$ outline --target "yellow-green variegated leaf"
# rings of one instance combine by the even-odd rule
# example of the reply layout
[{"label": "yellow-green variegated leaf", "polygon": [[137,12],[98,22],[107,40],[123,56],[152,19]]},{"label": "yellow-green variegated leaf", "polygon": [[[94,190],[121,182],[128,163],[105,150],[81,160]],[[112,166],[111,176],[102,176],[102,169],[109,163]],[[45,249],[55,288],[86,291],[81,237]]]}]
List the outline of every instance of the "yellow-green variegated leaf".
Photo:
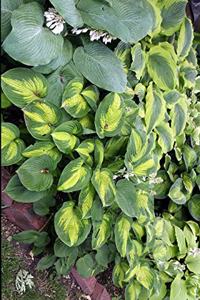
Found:
[{"label": "yellow-green variegated leaf", "polygon": [[187,119],[187,112],[188,110],[186,101],[183,97],[180,101],[173,106],[170,113],[171,121],[171,125],[174,135],[174,136],[178,136],[182,134],[185,128]]},{"label": "yellow-green variegated leaf", "polygon": [[138,80],[142,77],[145,67],[145,52],[142,50],[141,45],[142,44],[138,43],[131,48],[132,63],[130,69],[136,73],[136,77]]},{"label": "yellow-green variegated leaf", "polygon": [[93,139],[87,139],[85,140],[81,143],[80,144],[75,150],[83,159],[88,159],[88,158],[90,155],[94,150],[94,144],[95,144]]},{"label": "yellow-green variegated leaf", "polygon": [[117,249],[121,256],[121,257],[125,257],[127,252],[127,244],[131,227],[131,219],[124,215],[121,215],[117,220],[115,226],[115,242]]},{"label": "yellow-green variegated leaf", "polygon": [[115,187],[113,179],[113,175],[111,171],[108,169],[101,169],[97,168],[93,173],[92,180],[91,178],[92,183],[100,198],[104,207],[107,206],[111,205],[114,199],[116,191],[115,192]]},{"label": "yellow-green variegated leaf", "polygon": [[104,146],[102,142],[98,139],[96,139],[95,142],[94,154],[95,162],[97,168],[101,168],[102,165],[104,160]]},{"label": "yellow-green variegated leaf", "polygon": [[148,72],[150,76],[159,88],[165,91],[166,90],[174,89],[176,87],[178,79],[177,72],[176,62],[174,61],[172,56],[170,52],[166,49],[160,45],[155,45],[157,46],[152,46],[148,54],[148,60],[147,64]]},{"label": "yellow-green variegated leaf", "polygon": [[20,136],[20,132],[16,125],[7,122],[3,122],[1,126],[1,149],[2,149],[8,145],[14,140]]},{"label": "yellow-green variegated leaf", "polygon": [[141,285],[136,281],[132,281],[126,286],[125,293],[125,300],[135,300],[140,299],[139,297],[141,290]]},{"label": "yellow-green variegated leaf", "polygon": [[114,51],[114,52],[117,57],[121,62],[125,73],[128,73],[131,63],[131,45],[128,43],[127,43],[120,41],[116,47]]},{"label": "yellow-green variegated leaf", "polygon": [[55,230],[60,240],[68,246],[71,247],[80,245],[87,237],[90,231],[91,227],[91,226],[88,220],[82,220],[81,217],[81,213],[80,209],[75,207],[75,203],[73,201],[69,201],[64,203],[63,203],[62,207],[59,209],[55,215],[54,222]]},{"label": "yellow-green variegated leaf", "polygon": [[62,106],[72,117],[77,118],[81,118],[85,116],[86,116],[90,109],[90,108],[87,102],[81,94],[83,87],[83,80],[82,82],[80,78],[75,78],[70,81],[65,87],[62,99]]},{"label": "yellow-green variegated leaf", "polygon": [[156,132],[157,132],[159,137],[158,140],[158,144],[161,146],[163,153],[166,153],[172,150],[174,142],[174,135],[173,131],[167,122],[161,122],[156,128]]},{"label": "yellow-green variegated leaf", "polygon": [[145,117],[145,121],[147,129],[147,133],[148,133],[158,124],[163,120],[164,120],[165,113],[166,111],[165,106],[165,102],[164,100],[161,92],[153,88],[153,84],[151,83],[147,89],[146,102],[145,111],[146,109]]},{"label": "yellow-green variegated leaf", "polygon": [[25,145],[22,139],[17,138],[11,142],[6,146],[2,149],[1,158],[2,161],[1,162],[2,166],[7,166],[15,164],[22,160],[22,153],[25,148]]},{"label": "yellow-green variegated leaf", "polygon": [[54,105],[50,103],[39,101],[34,101],[26,106],[23,110],[26,124],[28,130],[33,137],[40,140],[47,140],[56,126],[59,122],[61,114],[60,113],[58,108]]},{"label": "yellow-green variegated leaf", "polygon": [[150,156],[146,156],[141,160],[133,165],[132,170],[133,173],[138,176],[147,176],[153,171],[155,167],[155,163],[154,159]]},{"label": "yellow-green variegated leaf", "polygon": [[115,264],[115,267],[114,267],[112,276],[113,282],[115,285],[121,288],[123,287],[124,279],[125,279],[125,275],[129,268],[128,264],[124,262],[122,262]]},{"label": "yellow-green variegated leaf", "polygon": [[144,266],[146,265],[139,267],[136,274],[137,281],[147,289],[151,289],[153,287],[154,281],[154,274],[150,268],[149,266]]},{"label": "yellow-green variegated leaf", "polygon": [[99,99],[99,92],[98,88],[94,85],[93,85],[86,87],[81,93],[81,94],[87,102],[90,107],[91,107],[93,111],[96,111],[97,110],[97,106]]},{"label": "yellow-green variegated leaf", "polygon": [[112,218],[110,214],[109,213],[105,213],[102,218],[102,220],[98,222],[94,222],[93,225],[92,244],[92,248],[95,249],[101,248],[108,240],[111,234],[112,222]]},{"label": "yellow-green variegated leaf", "polygon": [[119,134],[120,131],[123,124],[124,110],[124,109],[121,97],[118,94],[114,93],[110,93],[103,99],[98,107],[98,108],[95,115],[95,125],[97,133],[100,138],[109,137],[115,136],[115,135]]},{"label": "yellow-green variegated leaf", "polygon": [[81,210],[82,214],[82,218],[85,219],[90,217],[90,214],[93,203],[94,198],[95,194],[95,191],[93,186],[90,182],[86,187],[82,189],[79,195],[79,206]]},{"label": "yellow-green variegated leaf", "polygon": [[48,85],[47,81],[44,76],[30,69],[24,68],[17,68],[6,71],[2,76],[2,87],[3,91],[10,101],[15,105],[22,108],[31,102],[35,100],[39,100],[47,95]]},{"label": "yellow-green variegated leaf", "polygon": [[177,48],[177,53],[180,58],[183,59],[187,56],[192,46],[193,36],[193,29],[191,21],[186,17],[185,18],[181,26],[180,32],[178,37]]},{"label": "yellow-green variegated leaf", "polygon": [[44,142],[36,142],[35,144],[31,145],[24,150],[22,154],[25,157],[29,158],[33,157],[37,157],[45,154],[49,156],[57,163],[61,160],[62,155],[55,146],[54,142],[46,141]]},{"label": "yellow-green variegated leaf", "polygon": [[58,191],[68,192],[72,192],[80,190],[85,187],[89,183],[91,175],[91,168],[84,164],[84,160],[81,158],[79,158],[72,161],[64,168],[59,180],[58,185]]}]

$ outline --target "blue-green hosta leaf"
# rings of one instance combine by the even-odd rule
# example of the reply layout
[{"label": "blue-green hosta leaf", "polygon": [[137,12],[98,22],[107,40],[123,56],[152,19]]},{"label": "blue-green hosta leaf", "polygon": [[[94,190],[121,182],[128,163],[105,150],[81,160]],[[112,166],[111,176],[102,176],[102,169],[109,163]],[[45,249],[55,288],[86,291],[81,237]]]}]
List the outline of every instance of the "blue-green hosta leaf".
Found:
[{"label": "blue-green hosta leaf", "polygon": [[6,71],[2,76],[2,88],[5,94],[12,103],[17,106],[22,108],[31,102],[35,100],[39,100],[45,97],[47,93],[48,86],[47,81],[44,76],[30,69],[24,68],[16,68]]},{"label": "blue-green hosta leaf", "polygon": [[191,21],[187,18],[185,16],[185,18],[181,26],[181,27],[178,39],[177,48],[177,53],[180,58],[183,59],[187,56],[189,52],[192,45],[193,37],[193,29]]},{"label": "blue-green hosta leaf", "polygon": [[116,37],[125,42],[135,43],[142,39],[149,33],[153,30],[155,23],[155,14],[154,10],[152,6],[148,1],[142,0],[139,2],[134,2],[130,0],[124,2],[119,0],[112,1],[111,5],[101,1],[89,0],[80,0],[77,6],[81,13],[84,23],[90,27],[99,30],[104,30],[108,32],[113,36]]},{"label": "blue-green hosta leaf", "polygon": [[185,128],[187,119],[187,112],[188,110],[186,101],[183,97],[180,101],[173,106],[170,113],[171,121],[171,126],[174,133],[174,136],[180,136],[183,132]]},{"label": "blue-green hosta leaf", "polygon": [[173,91],[169,91],[165,92],[163,96],[164,96],[164,100],[165,100],[168,106],[170,106],[178,102],[182,97],[181,93],[177,90],[171,90]]},{"label": "blue-green hosta leaf", "polygon": [[50,103],[39,101],[34,101],[26,106],[23,110],[26,124],[28,130],[33,137],[39,140],[48,140],[52,132],[56,126],[57,126],[61,116],[61,114],[56,106]]},{"label": "blue-green hosta leaf", "polygon": [[92,180],[91,178],[92,183],[100,198],[104,207],[107,206],[111,205],[114,199],[116,191],[115,192],[115,187],[113,179],[113,175],[111,171],[108,169],[101,169],[97,168],[93,173]]},{"label": "blue-green hosta leaf", "polygon": [[90,231],[91,227],[91,226],[88,220],[82,220],[81,217],[81,213],[80,209],[75,207],[75,203],[72,201],[67,201],[69,202],[64,202],[62,206],[57,212],[55,215],[54,222],[55,230],[60,240],[68,246],[71,247],[80,245],[87,237]]},{"label": "blue-green hosta leaf", "polygon": [[162,21],[161,25],[162,29],[162,33],[168,36],[172,35],[174,32],[178,30],[182,21],[185,16],[185,10],[187,1],[183,0],[166,0],[164,1],[160,1],[161,5],[160,3]]},{"label": "blue-green hosta leaf", "polygon": [[82,218],[84,218],[85,219],[90,217],[91,215],[91,211],[93,204],[95,193],[94,187],[93,187],[91,183],[89,183],[86,187],[82,189],[79,195],[79,206],[81,210],[82,214]]},{"label": "blue-green hosta leaf", "polygon": [[156,132],[157,132],[159,136],[158,140],[158,144],[161,146],[163,153],[166,153],[172,150],[174,142],[174,135],[172,130],[168,123],[163,121],[156,127]]},{"label": "blue-green hosta leaf", "polygon": [[142,50],[141,45],[142,44],[138,43],[131,48],[132,63],[130,69],[136,73],[136,77],[138,80],[142,77],[145,67],[145,52]]},{"label": "blue-green hosta leaf", "polygon": [[170,300],[175,300],[173,299],[180,300],[186,300],[188,299],[187,292],[186,283],[182,278],[181,280],[182,274],[178,274],[173,281],[171,285],[170,294]]},{"label": "blue-green hosta leaf", "polygon": [[[189,270],[195,274],[200,274],[200,253],[198,253],[198,249],[197,248],[196,253],[192,254],[190,254],[186,257],[185,262]],[[195,253],[195,250],[194,251]]]},{"label": "blue-green hosta leaf", "polygon": [[121,98],[118,94],[114,93],[110,93],[103,99],[98,107],[98,108],[95,115],[95,125],[97,133],[100,138],[109,137],[111,137],[117,135],[120,131],[123,124],[124,110],[124,108],[123,103]]},{"label": "blue-green hosta leaf", "polygon": [[17,202],[26,203],[31,203],[36,202],[48,196],[50,197],[52,195],[53,191],[52,189],[39,192],[34,192],[30,191],[23,186],[17,174],[15,174],[9,181],[6,187],[5,192],[7,195]]},{"label": "blue-green hosta leaf", "polygon": [[129,267],[127,263],[125,262],[119,262],[121,263],[116,263],[114,268],[113,271],[112,277],[113,281],[113,282],[117,287],[121,287],[122,289],[124,281],[126,272],[128,271]]},{"label": "blue-green hosta leaf", "polygon": [[12,13],[11,21],[12,29],[11,33],[8,35],[3,44],[3,49],[14,59],[24,64],[34,66],[42,65],[47,64],[59,55],[62,50],[63,40],[62,36],[53,34],[49,29],[43,27],[44,19],[43,12],[41,6],[35,2],[23,4],[17,9]]},{"label": "blue-green hosta leaf", "polygon": [[159,88],[165,91],[168,90],[174,89],[176,87],[178,79],[177,72],[176,64],[169,51],[160,45],[155,45],[157,46],[152,46],[148,54],[148,60],[147,64],[148,72],[150,76]]},{"label": "blue-green hosta leaf", "polygon": [[183,85],[184,88],[188,88],[191,89],[195,87],[195,80],[197,75],[198,75],[196,66],[190,63],[185,60],[181,65],[180,72],[180,76],[181,76],[180,80]]},{"label": "blue-green hosta leaf", "polygon": [[91,176],[91,168],[84,164],[84,160],[81,158],[79,158],[72,161],[64,168],[59,180],[58,185],[58,191],[69,192],[77,191],[82,189],[82,188],[86,187],[90,180]]},{"label": "blue-green hosta leaf", "polygon": [[163,99],[162,93],[153,88],[153,84],[151,83],[147,89],[146,102],[145,111],[146,109],[145,117],[145,121],[147,129],[147,133],[148,133],[157,125],[162,121],[164,120],[164,116],[166,111],[165,107],[165,103]]},{"label": "blue-green hosta leaf", "polygon": [[114,251],[115,251],[114,245],[112,244],[107,244],[109,245],[105,245],[98,249],[97,250],[97,254],[96,252],[95,258],[96,262],[101,266],[102,266],[106,268],[108,267],[108,264],[112,262],[115,255]]},{"label": "blue-green hosta leaf", "polygon": [[195,194],[189,201],[188,204],[188,208],[190,213],[195,220],[200,221],[200,198],[199,194]]},{"label": "blue-green hosta leaf", "polygon": [[77,118],[81,118],[87,115],[90,109],[89,104],[88,106],[87,102],[81,94],[81,92],[83,89],[83,80],[82,82],[80,78],[75,78],[70,81],[65,87],[62,99],[62,106],[72,117]]},{"label": "blue-green hosta leaf", "polygon": [[93,42],[94,43],[89,43],[84,47],[79,47],[75,50],[74,54],[73,59],[78,70],[84,77],[98,87],[102,88],[109,91],[116,92],[124,92],[127,82],[126,74],[124,72],[120,61],[110,49],[101,43]]},{"label": "blue-green hosta leaf", "polygon": [[11,30],[11,20],[12,12],[20,6],[23,2],[23,0],[3,0],[1,3],[1,38],[1,42],[4,40]]},{"label": "blue-green hosta leaf", "polygon": [[93,222],[93,226],[92,243],[92,248],[95,249],[101,248],[108,240],[111,234],[112,226],[112,216],[108,213],[104,213],[106,214],[103,214],[102,220],[98,222]]},{"label": "blue-green hosta leaf", "polygon": [[125,257],[127,252],[127,244],[131,227],[131,219],[124,215],[121,215],[117,220],[115,226],[115,241],[117,249],[121,256],[121,257]]},{"label": "blue-green hosta leaf", "polygon": [[37,142],[34,144],[29,146],[23,151],[22,155],[27,158],[36,157],[40,156],[45,154],[49,156],[57,163],[61,160],[62,156],[63,155],[59,152],[54,143],[49,141],[44,141],[46,142]]},{"label": "blue-green hosta leaf", "polygon": [[80,14],[79,10],[76,7],[77,0],[67,0],[64,2],[61,0],[50,0],[50,1],[53,5],[59,14],[64,18],[67,23],[74,27],[78,27],[83,25],[83,21]]},{"label": "blue-green hosta leaf", "polygon": [[184,189],[183,182],[182,178],[178,178],[171,187],[169,191],[169,194],[168,194],[172,201],[176,203],[177,204],[184,204],[186,203],[186,199],[185,192],[182,190]]},{"label": "blue-green hosta leaf", "polygon": [[23,163],[18,169],[16,172],[20,180],[24,187],[31,191],[35,191],[37,192],[44,191],[48,189],[52,186],[53,182],[53,177],[52,173],[56,168],[56,164],[50,157],[46,155],[43,155],[39,157],[34,157],[30,158]]}]

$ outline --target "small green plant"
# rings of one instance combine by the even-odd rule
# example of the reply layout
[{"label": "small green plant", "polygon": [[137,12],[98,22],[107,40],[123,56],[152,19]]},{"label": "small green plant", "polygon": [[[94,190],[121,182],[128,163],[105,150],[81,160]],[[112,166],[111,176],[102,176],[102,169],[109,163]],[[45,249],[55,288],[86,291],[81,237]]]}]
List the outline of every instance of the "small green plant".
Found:
[{"label": "small green plant", "polygon": [[119,287],[125,287],[125,299],[175,300],[195,300],[200,297],[199,276],[199,262],[200,178],[200,107],[198,101],[200,90],[200,80],[198,62],[191,21],[185,16],[186,0],[158,1],[83,0],[77,1],[67,0],[69,11],[60,0],[51,0],[52,9],[45,0],[43,6],[37,2],[3,0],[3,7],[10,7],[11,14],[2,13],[5,20],[3,48],[6,55],[26,66],[9,68],[2,74],[2,86],[5,112],[13,107],[23,115],[23,121],[16,120],[15,125],[3,113],[2,134],[2,166],[15,165],[16,171],[4,191],[17,202],[32,203],[34,211],[39,215],[50,215],[48,226],[42,232],[26,231],[14,236],[17,241],[33,244],[33,254],[47,253],[38,263],[39,270],[54,267],[59,275],[66,275],[74,264],[81,275],[88,277],[105,271],[110,263],[114,263],[113,282]]}]

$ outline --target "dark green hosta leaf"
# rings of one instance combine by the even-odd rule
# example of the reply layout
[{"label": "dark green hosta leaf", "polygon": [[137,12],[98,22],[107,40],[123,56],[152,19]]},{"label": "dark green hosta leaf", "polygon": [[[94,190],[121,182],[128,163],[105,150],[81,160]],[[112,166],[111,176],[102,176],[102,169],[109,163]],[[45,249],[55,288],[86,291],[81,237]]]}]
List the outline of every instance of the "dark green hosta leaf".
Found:
[{"label": "dark green hosta leaf", "polygon": [[171,111],[170,113],[171,121],[172,119],[171,126],[172,127],[174,134],[174,136],[178,136],[182,134],[185,128],[187,119],[187,112],[188,110],[186,101],[183,97],[180,101],[173,106]]},{"label": "dark green hosta leaf", "polygon": [[181,26],[181,27],[178,39],[177,48],[177,53],[180,58],[183,59],[187,56],[189,52],[192,45],[193,37],[193,30],[192,23],[189,19],[185,17],[185,18]]},{"label": "dark green hosta leaf", "polygon": [[122,126],[123,125],[124,109],[123,103],[121,98],[118,94],[114,93],[110,93],[103,99],[98,107],[98,108],[95,115],[95,125],[97,133],[100,138],[116,136],[119,133]]},{"label": "dark green hosta leaf", "polygon": [[131,219],[124,215],[121,215],[117,220],[115,226],[115,241],[117,249],[121,256],[121,257],[125,257],[127,252],[127,244],[129,236],[129,232],[131,228]]},{"label": "dark green hosta leaf", "polygon": [[47,64],[59,55],[62,50],[63,40],[62,36],[53,34],[49,29],[43,27],[44,19],[43,12],[41,6],[35,2],[23,4],[17,9],[13,12],[11,20],[12,30],[5,40],[3,44],[3,49],[14,59],[24,64],[34,66],[42,65]]},{"label": "dark green hosta leaf", "polygon": [[185,204],[186,202],[186,198],[184,190],[183,181],[181,178],[178,178],[171,187],[169,191],[169,196],[172,200],[174,202],[177,204]]},{"label": "dark green hosta leaf", "polygon": [[61,258],[56,261],[55,266],[56,271],[58,275],[67,275],[71,270],[71,269],[74,265],[77,258],[77,251],[71,251],[71,252],[68,257],[64,258]]},{"label": "dark green hosta leaf", "polygon": [[56,200],[51,194],[47,196],[46,196],[38,201],[33,203],[33,210],[37,215],[41,216],[45,216],[49,214],[50,212],[50,208],[54,206],[55,206],[56,202]]},{"label": "dark green hosta leaf", "polygon": [[120,62],[113,52],[107,47],[101,43],[93,42],[94,43],[89,43],[83,47],[79,47],[75,50],[73,58],[76,66],[79,72],[88,80],[98,87],[102,88],[109,91],[118,92],[124,92],[127,82],[126,75],[123,70],[122,66]]},{"label": "dark green hosta leaf", "polygon": [[105,213],[102,218],[101,221],[97,222],[93,222],[93,226],[92,243],[92,248],[96,250],[97,249],[102,247],[108,240],[111,234],[112,222],[112,217],[109,213]]},{"label": "dark green hosta leaf", "polygon": [[161,178],[162,182],[160,183],[155,184],[154,188],[154,192],[157,193],[153,196],[157,199],[163,199],[167,197],[169,190],[171,186],[171,182],[169,177],[166,171],[162,170],[159,170],[157,174],[157,178]]},{"label": "dark green hosta leaf", "polygon": [[81,0],[78,4],[78,9],[80,10],[84,23],[88,25],[89,27],[102,30],[109,32],[112,36],[117,37],[121,40],[125,42],[135,43],[144,38],[147,34],[151,32],[154,27],[155,23],[155,13],[153,8],[149,2],[142,0],[139,2],[134,2],[134,3],[130,0],[124,2],[119,0],[112,1],[110,5],[106,3],[101,1],[89,0]]},{"label": "dark green hosta leaf", "polygon": [[[113,244],[108,244],[110,245],[105,245],[100,248],[97,249],[97,254],[95,255],[95,259],[99,265],[103,266],[103,267],[107,268],[109,263],[114,259],[115,255],[115,248]],[[113,249],[110,247],[113,246]]]},{"label": "dark green hosta leaf", "polygon": [[81,212],[79,208],[75,207],[75,203],[73,201],[69,201],[64,203],[63,203],[62,207],[59,209],[55,215],[54,222],[55,230],[60,240],[68,246],[70,247],[75,246],[82,244],[87,237],[90,231],[91,227],[91,226],[88,220],[81,220]]},{"label": "dark green hosta leaf", "polygon": [[178,274],[173,281],[171,285],[170,294],[170,300],[175,300],[173,299],[180,300],[186,300],[188,299],[187,292],[186,283],[182,278],[181,280],[182,274]]},{"label": "dark green hosta leaf", "polygon": [[19,242],[21,243],[30,244],[34,244],[34,246],[38,247],[42,247],[48,244],[49,242],[49,238],[47,232],[40,232],[33,230],[25,230],[27,231],[23,231],[14,235],[13,238],[14,240]]},{"label": "dark green hosta leaf", "polygon": [[128,137],[123,137],[123,136],[121,137],[114,137],[108,140],[108,141],[105,146],[105,159],[108,160],[112,159],[113,157],[118,155],[120,153],[124,151],[125,151],[127,145],[128,139]]},{"label": "dark green hosta leaf", "polygon": [[70,247],[68,246],[64,243],[58,238],[57,238],[54,244],[54,252],[55,256],[60,257],[58,258],[62,258],[66,257],[74,251],[76,252],[77,248],[73,247]]},{"label": "dark green hosta leaf", "polygon": [[67,192],[71,192],[80,190],[85,187],[86,187],[90,180],[91,176],[91,168],[84,164],[84,160],[80,158],[73,160],[64,168],[59,180],[57,189],[60,191]]},{"label": "dark green hosta leaf", "polygon": [[24,162],[16,172],[20,180],[24,187],[31,191],[34,191],[39,192],[44,191],[48,189],[52,186],[53,182],[53,176],[52,174],[56,167],[55,163],[50,157],[46,155],[41,155],[43,156],[30,158]]},{"label": "dark green hosta leaf", "polygon": [[80,14],[79,10],[76,7],[77,0],[67,0],[64,2],[61,0],[50,0],[50,1],[55,8],[59,13],[65,20],[67,23],[74,27],[79,27],[83,25],[83,21]]},{"label": "dark green hosta leaf", "polygon": [[[193,250],[190,250],[194,252],[193,254],[190,254],[186,257],[185,262],[187,266],[190,271],[196,274],[200,274],[200,253],[198,251],[199,249],[197,248]],[[196,254],[195,252],[196,249]]]},{"label": "dark green hosta leaf", "polygon": [[93,256],[90,254],[86,254],[86,255],[78,259],[77,263],[76,261],[76,266],[77,270],[82,277],[90,277],[94,274],[96,266],[96,263]]},{"label": "dark green hosta leaf", "polygon": [[41,271],[44,270],[45,270],[53,266],[56,260],[56,256],[52,255],[48,255],[46,256],[45,256],[41,259],[39,261],[37,265],[36,269]]},{"label": "dark green hosta leaf", "polygon": [[195,220],[200,221],[200,196],[199,194],[195,194],[189,201],[188,204],[188,208],[190,212],[190,213]]}]

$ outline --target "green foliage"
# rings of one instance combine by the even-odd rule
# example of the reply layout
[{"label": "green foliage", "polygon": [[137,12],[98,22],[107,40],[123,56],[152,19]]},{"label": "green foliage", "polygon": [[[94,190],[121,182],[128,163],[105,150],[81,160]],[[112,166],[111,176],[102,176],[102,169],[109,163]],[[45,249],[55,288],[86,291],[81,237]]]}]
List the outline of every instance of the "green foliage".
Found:
[{"label": "green foliage", "polygon": [[[44,7],[36,2],[24,1],[13,3],[8,0],[3,2],[3,54],[24,65],[20,67],[12,60],[12,69],[8,66],[2,76],[3,113],[2,134],[2,166],[14,165],[15,172],[4,191],[17,202],[33,203],[34,212],[41,216],[50,215],[46,232],[26,231],[15,236],[16,240],[34,245],[34,254],[45,252],[46,245],[49,253],[39,261],[38,269],[54,267],[59,275],[66,275],[74,264],[83,277],[93,276],[106,270],[109,263],[113,264],[113,281],[116,286],[125,289],[125,300],[144,299],[156,300],[173,299],[197,300],[200,294],[199,273],[200,169],[200,106],[198,101],[200,94],[199,59],[191,22],[185,16],[186,0],[148,1],[121,1],[67,0],[67,8],[59,0],[50,0],[54,8],[44,13]],[[14,108],[20,115],[19,120],[10,121]]]}]

